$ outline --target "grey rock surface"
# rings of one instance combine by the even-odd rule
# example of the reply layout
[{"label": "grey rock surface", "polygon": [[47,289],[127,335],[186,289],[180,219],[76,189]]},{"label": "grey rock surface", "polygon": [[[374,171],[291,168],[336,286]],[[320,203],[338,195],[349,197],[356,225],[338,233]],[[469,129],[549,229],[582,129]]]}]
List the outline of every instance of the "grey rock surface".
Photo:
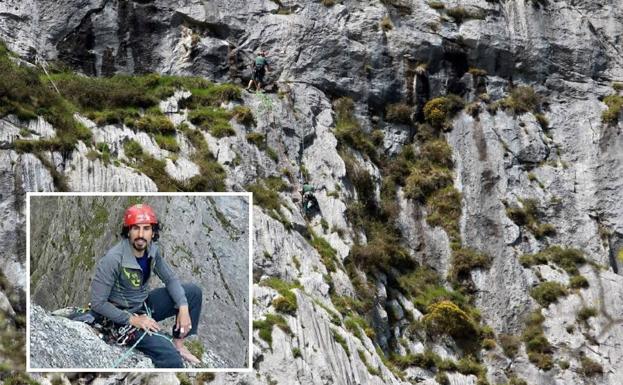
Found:
[{"label": "grey rock surface", "polygon": [[[33,304],[30,309],[31,319],[31,325],[30,336],[31,340],[30,359],[32,368],[114,368],[118,361],[126,353],[127,348],[109,345],[104,342],[91,327],[84,323],[74,321],[61,317],[53,316],[37,305]],[[139,352],[133,351],[128,358],[119,364],[118,368],[153,368],[151,360]]]}]

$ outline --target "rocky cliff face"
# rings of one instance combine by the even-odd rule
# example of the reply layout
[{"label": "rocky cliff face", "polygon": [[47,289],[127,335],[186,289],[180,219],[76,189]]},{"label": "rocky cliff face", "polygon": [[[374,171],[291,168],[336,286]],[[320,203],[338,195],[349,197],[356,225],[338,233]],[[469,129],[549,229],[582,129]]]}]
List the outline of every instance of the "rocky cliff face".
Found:
[{"label": "rocky cliff face", "polygon": [[[2,160],[3,266],[11,287],[23,287],[23,192],[54,189],[151,191],[176,186],[185,190],[206,184],[185,184],[197,175],[218,175],[196,156],[207,148],[224,172],[223,188],[254,191],[254,374],[217,375],[214,383],[378,384],[382,383],[469,384],[564,384],[573,383],[616,384],[621,375],[621,298],[620,251],[623,246],[622,171],[621,96],[623,73],[617,40],[623,27],[621,5],[603,1],[324,1],[305,4],[291,1],[233,2],[68,2],[62,7],[46,2],[3,3],[0,33],[10,48],[26,59],[61,60],[72,68],[91,75],[153,72],[203,76],[218,82],[247,80],[253,51],[268,49],[277,94],[242,94],[207,104],[231,112],[228,135],[198,118],[198,90],[164,95],[159,108],[177,127],[177,153],[150,132],[118,123],[108,124],[81,117],[95,139],[80,141],[69,151],[28,152],[20,141],[44,138],[55,128],[9,116],[4,118]],[[127,154],[130,139],[164,165],[168,181]],[[304,216],[299,192],[304,179],[315,185],[318,210]],[[241,105],[249,108],[255,124],[240,118]],[[106,142],[112,162],[104,162],[100,142]]]}]

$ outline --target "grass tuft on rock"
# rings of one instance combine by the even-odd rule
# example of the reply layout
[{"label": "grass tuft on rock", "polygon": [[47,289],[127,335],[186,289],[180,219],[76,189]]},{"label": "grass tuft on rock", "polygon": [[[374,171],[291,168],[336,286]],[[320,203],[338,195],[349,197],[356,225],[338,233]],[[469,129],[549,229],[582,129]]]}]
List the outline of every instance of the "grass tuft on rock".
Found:
[{"label": "grass tuft on rock", "polygon": [[188,116],[190,122],[207,131],[214,137],[219,138],[235,135],[235,131],[230,125],[229,121],[232,117],[232,113],[224,109],[215,107],[202,107],[191,111]]},{"label": "grass tuft on rock", "polygon": [[449,277],[452,282],[457,282],[466,280],[473,269],[480,268],[484,269],[489,268],[491,261],[491,257],[485,254],[469,248],[455,248],[452,252],[452,266],[450,270]]},{"label": "grass tuft on rock", "polygon": [[[527,254],[520,257],[520,263],[525,267],[529,267],[535,265],[546,264],[549,262],[556,264],[567,272],[570,276],[577,276],[579,272],[578,268],[586,263],[586,259],[583,252],[581,250],[573,248],[566,248],[556,245],[547,248],[536,254]],[[577,284],[581,283],[581,278],[577,278]]]},{"label": "grass tuft on rock", "polygon": [[578,321],[585,322],[590,318],[593,317],[597,316],[597,309],[593,307],[583,307],[578,311],[577,316]]},{"label": "grass tuft on rock", "polygon": [[590,377],[603,374],[603,369],[602,365],[595,361],[583,355],[580,360],[582,368],[582,372],[585,376]]},{"label": "grass tuft on rock", "polygon": [[405,103],[398,103],[394,104],[391,104],[386,107],[386,116],[387,121],[396,123],[409,124],[411,123],[411,116],[413,113],[413,108]]},{"label": "grass tuft on rock", "polygon": [[287,334],[292,335],[292,332],[283,316],[270,313],[266,315],[264,320],[259,320],[253,321],[253,328],[259,331],[259,337],[263,340],[267,342],[272,350],[272,336],[273,326],[277,326],[279,328]]},{"label": "grass tuft on rock", "polygon": [[550,224],[542,224],[539,219],[542,215],[539,209],[537,200],[533,199],[520,199],[521,207],[513,207],[507,205],[506,210],[507,215],[516,225],[525,227],[538,239],[542,239],[545,237],[550,237],[556,235],[556,229]]},{"label": "grass tuft on rock", "polygon": [[280,295],[271,302],[273,306],[278,312],[291,315],[295,315],[298,307],[298,304],[296,296],[291,290],[295,288],[300,288],[301,286],[296,283],[288,283],[278,278],[273,277],[262,281],[261,280],[260,285],[270,287],[278,291]]},{"label": "grass tuft on rock", "polygon": [[522,340],[524,341],[529,360],[539,368],[543,370],[550,370],[553,366],[553,361],[552,356],[553,350],[551,345],[545,336],[542,325],[545,319],[539,310],[530,314],[526,322],[526,327],[522,336]]},{"label": "grass tuft on rock", "polygon": [[620,114],[623,107],[623,96],[616,94],[606,96],[603,101],[607,106],[609,108],[602,113],[602,122],[608,125],[616,125],[619,121]]},{"label": "grass tuft on rock", "polygon": [[512,89],[509,96],[508,96],[501,101],[501,107],[509,110],[515,114],[521,114],[529,112],[538,112],[541,101],[540,98],[531,86],[519,86]]},{"label": "grass tuft on rock", "polygon": [[535,287],[530,291],[530,295],[542,306],[546,308],[552,303],[557,302],[558,298],[562,297],[567,295],[567,291],[563,285],[557,282],[543,282]]},{"label": "grass tuft on rock", "polygon": [[373,159],[376,159],[376,147],[370,138],[368,134],[363,131],[355,116],[355,106],[353,100],[347,97],[338,98],[333,104],[335,113],[336,126],[335,124],[334,132],[339,144],[344,144],[369,156]]}]

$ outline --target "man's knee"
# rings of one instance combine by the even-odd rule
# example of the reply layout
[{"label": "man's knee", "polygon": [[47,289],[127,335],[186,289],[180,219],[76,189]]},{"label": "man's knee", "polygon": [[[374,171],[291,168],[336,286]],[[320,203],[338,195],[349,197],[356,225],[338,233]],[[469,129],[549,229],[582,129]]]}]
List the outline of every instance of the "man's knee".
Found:
[{"label": "man's knee", "polygon": [[191,283],[186,283],[188,284],[183,284],[183,287],[188,301],[191,301],[191,298],[197,301],[201,302],[202,298],[202,290],[198,285]]}]

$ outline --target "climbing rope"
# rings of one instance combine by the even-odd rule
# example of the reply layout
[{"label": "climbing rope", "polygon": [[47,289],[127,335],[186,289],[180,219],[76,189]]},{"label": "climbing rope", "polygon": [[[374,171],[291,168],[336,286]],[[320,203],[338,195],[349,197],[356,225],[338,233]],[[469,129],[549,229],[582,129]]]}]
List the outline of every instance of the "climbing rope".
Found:
[{"label": "climbing rope", "polygon": [[43,59],[42,59],[37,55],[35,58],[35,62],[41,67],[52,84],[54,88],[59,95],[60,96],[62,96],[59,90],[49,74],[47,70],[47,65]]},{"label": "climbing rope", "polygon": [[[172,339],[165,335],[157,332],[151,332],[143,331],[143,333],[133,345],[113,364],[113,368],[117,368],[125,359],[127,359],[134,349],[140,342],[144,338],[146,334],[155,335],[164,338],[172,344]],[[125,343],[128,339],[131,333],[139,331],[136,327],[128,325],[120,329],[124,330],[120,343],[121,344]],[[144,303],[145,308],[147,313],[147,316],[151,318],[151,311],[148,306]]]}]

